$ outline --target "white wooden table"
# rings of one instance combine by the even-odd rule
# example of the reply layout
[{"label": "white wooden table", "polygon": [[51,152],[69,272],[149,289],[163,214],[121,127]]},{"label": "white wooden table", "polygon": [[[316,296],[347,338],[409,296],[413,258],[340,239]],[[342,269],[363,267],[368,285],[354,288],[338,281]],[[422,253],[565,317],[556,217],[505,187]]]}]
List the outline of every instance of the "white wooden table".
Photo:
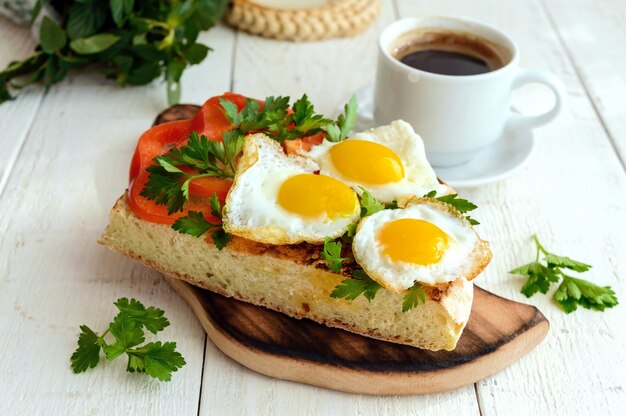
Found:
[{"label": "white wooden table", "polygon": [[[626,4],[621,0],[477,0],[469,2],[458,0],[416,1],[400,0],[387,3],[377,23],[357,38],[301,44],[286,43],[253,37],[221,26],[201,36],[215,50],[204,63],[189,70],[184,79],[183,102],[202,103],[207,97],[231,90],[252,96],[308,94],[319,110],[329,115],[355,90],[374,81],[377,34],[393,19],[419,14],[453,14],[476,18],[506,30],[521,46],[523,66],[551,70],[566,83],[568,107],[556,121],[535,131],[536,151],[527,167],[506,181],[476,189],[461,189],[462,194],[479,205],[480,231],[493,242],[494,260],[478,283],[499,295],[522,301],[521,280],[506,271],[533,258],[533,249],[529,236],[536,231],[548,248],[594,264],[590,279],[613,286],[623,304],[602,314],[583,310],[566,316],[545,296],[535,296],[529,302],[539,307],[552,323],[548,339],[518,363],[477,384],[446,393],[411,397],[373,397],[345,394],[269,378],[252,372],[227,358],[212,345],[188,307],[157,274],[95,244],[107,222],[108,209],[126,186],[128,164],[138,136],[165,105],[163,84],[123,89],[93,73],[73,75],[49,92],[36,88],[25,91],[17,101],[0,106],[0,415],[69,414],[202,415],[445,415],[623,415],[626,409],[626,121]],[[127,372],[122,359],[75,376],[68,363],[82,323],[103,329],[115,312],[111,302],[124,295],[164,308],[172,324],[159,339],[175,339],[188,364],[168,384]],[[28,31],[0,19],[0,66],[29,53],[34,46]],[[531,112],[545,105],[547,94],[542,88],[529,87],[515,94],[515,105]]]}]

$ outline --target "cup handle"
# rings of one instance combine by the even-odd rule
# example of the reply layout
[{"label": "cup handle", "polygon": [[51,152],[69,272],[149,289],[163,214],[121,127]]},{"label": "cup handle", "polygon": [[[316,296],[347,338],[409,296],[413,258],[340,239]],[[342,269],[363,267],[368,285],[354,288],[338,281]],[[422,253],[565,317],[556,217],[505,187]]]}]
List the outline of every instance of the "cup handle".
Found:
[{"label": "cup handle", "polygon": [[561,80],[553,74],[546,71],[530,69],[520,69],[516,77],[513,82],[512,89],[518,88],[525,84],[532,83],[538,83],[543,84],[550,88],[554,94],[555,98],[555,104],[551,109],[541,114],[529,116],[511,112],[507,125],[508,128],[532,128],[547,123],[555,118],[561,110],[563,99],[565,95],[565,88]]}]

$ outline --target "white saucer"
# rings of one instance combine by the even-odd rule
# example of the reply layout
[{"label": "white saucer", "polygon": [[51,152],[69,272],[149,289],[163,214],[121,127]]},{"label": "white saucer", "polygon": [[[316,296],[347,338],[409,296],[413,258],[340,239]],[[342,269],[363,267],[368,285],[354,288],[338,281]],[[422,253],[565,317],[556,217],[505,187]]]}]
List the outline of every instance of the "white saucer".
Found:
[{"label": "white saucer", "polygon": [[[506,130],[501,138],[481,151],[471,160],[465,164],[453,167],[434,167],[437,176],[453,187],[469,187],[487,184],[499,181],[509,176],[522,167],[528,160],[534,148],[534,138],[531,129]],[[373,87],[369,85],[358,90],[355,94],[359,104],[358,118],[355,124],[354,131],[362,131],[377,126],[373,118]],[[338,111],[343,112],[343,103]]]}]

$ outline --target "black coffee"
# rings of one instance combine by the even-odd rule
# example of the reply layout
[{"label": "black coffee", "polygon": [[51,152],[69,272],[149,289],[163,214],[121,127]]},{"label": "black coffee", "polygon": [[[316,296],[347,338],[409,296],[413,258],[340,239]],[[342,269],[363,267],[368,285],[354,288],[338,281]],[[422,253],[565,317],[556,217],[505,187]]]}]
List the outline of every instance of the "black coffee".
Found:
[{"label": "black coffee", "polygon": [[401,35],[394,43],[392,50],[393,56],[401,62],[411,67],[428,72],[445,75],[462,76],[483,74],[503,67],[510,59],[510,52],[505,48],[492,42],[472,34],[452,31],[433,29],[418,29]]},{"label": "black coffee", "polygon": [[438,50],[421,50],[409,54],[400,59],[401,62],[414,68],[428,72],[446,75],[474,75],[486,73],[492,71],[487,62],[479,58],[458,52]]}]

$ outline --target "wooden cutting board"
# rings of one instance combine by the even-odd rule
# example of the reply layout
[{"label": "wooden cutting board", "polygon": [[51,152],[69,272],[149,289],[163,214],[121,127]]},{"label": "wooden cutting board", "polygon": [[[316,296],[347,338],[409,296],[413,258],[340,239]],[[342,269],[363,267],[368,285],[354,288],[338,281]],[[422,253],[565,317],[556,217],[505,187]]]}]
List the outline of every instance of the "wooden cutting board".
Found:
[{"label": "wooden cutting board", "polygon": [[169,283],[191,307],[214,344],[226,355],[248,368],[269,376],[347,392],[381,395],[402,395],[431,393],[449,390],[473,383],[500,371],[525,355],[545,338],[549,327],[548,321],[537,308],[502,298],[475,286],[473,306],[469,321],[455,350],[434,352],[413,347],[381,341],[322,325],[307,319],[298,320],[268,309],[225,297],[176,279],[166,277]]},{"label": "wooden cutting board", "polygon": [[[475,286],[472,310],[468,323],[455,350],[434,352],[364,337],[340,329],[330,328],[306,319],[298,320],[268,309],[218,295],[176,279],[165,277],[170,284],[191,307],[214,344],[228,356],[250,369],[269,376],[347,392],[382,395],[402,395],[431,393],[450,390],[475,382],[496,373],[519,359],[540,343],[548,333],[549,323],[536,307],[503,298]],[[199,107],[194,105],[180,105],[169,108],[157,117],[155,124],[192,117]]]}]

